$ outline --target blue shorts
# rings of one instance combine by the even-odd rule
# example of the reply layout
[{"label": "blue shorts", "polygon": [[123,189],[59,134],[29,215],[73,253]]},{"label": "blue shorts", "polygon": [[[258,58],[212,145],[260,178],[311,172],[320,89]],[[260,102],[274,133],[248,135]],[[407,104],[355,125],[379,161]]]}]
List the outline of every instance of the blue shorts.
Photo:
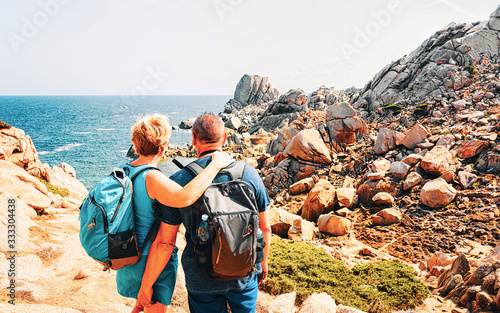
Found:
[{"label": "blue shorts", "polygon": [[[127,297],[136,299],[141,286],[142,277],[147,263],[147,255],[143,255],[136,264],[130,265],[117,270],[116,274],[117,290],[120,295]],[[175,287],[178,264],[177,247],[175,247],[170,259],[153,286],[153,292],[152,301],[158,302],[164,305],[170,305],[173,293]]]},{"label": "blue shorts", "polygon": [[222,294],[207,295],[199,294],[192,294],[188,292],[189,310],[193,313],[204,313],[208,312],[215,313],[228,313],[227,304],[230,306],[232,313],[255,313],[258,291],[258,280],[256,274],[254,280],[248,284],[248,285],[244,290],[227,292]]}]

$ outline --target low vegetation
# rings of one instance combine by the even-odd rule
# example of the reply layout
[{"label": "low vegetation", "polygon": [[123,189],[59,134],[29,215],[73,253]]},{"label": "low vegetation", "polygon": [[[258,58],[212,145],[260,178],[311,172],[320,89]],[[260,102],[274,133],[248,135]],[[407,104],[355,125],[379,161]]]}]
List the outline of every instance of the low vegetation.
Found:
[{"label": "low vegetation", "polygon": [[62,196],[63,197],[67,197],[69,194],[69,190],[66,188],[60,188],[54,185],[53,185],[46,181],[42,179],[38,178],[40,182],[41,182],[47,187],[48,191],[54,194],[54,195],[58,194]]},{"label": "low vegetation", "polygon": [[269,275],[263,290],[275,295],[284,293],[297,292],[297,304],[299,305],[309,296],[314,293],[328,293],[337,303],[367,311],[374,305],[383,309],[378,312],[389,312],[393,310],[403,310],[418,306],[428,297],[429,292],[425,284],[418,280],[414,269],[398,261],[385,261],[377,263],[368,263],[356,266],[351,270],[343,262],[333,259],[328,253],[321,249],[307,244],[273,238],[272,245],[269,256]]},{"label": "low vegetation", "polygon": [[476,71],[475,66],[471,65],[467,66],[465,66],[464,69],[465,70],[472,76],[470,77],[474,77],[476,73]]},{"label": "low vegetation", "polygon": [[12,127],[12,126],[0,120],[0,129],[8,129]]},{"label": "low vegetation", "polygon": [[417,105],[414,111],[414,114],[419,115],[425,115],[427,112],[428,103],[424,103]]},{"label": "low vegetation", "polygon": [[384,107],[385,111],[386,110],[392,111],[393,115],[396,115],[402,112],[402,107],[396,104],[390,104]]}]

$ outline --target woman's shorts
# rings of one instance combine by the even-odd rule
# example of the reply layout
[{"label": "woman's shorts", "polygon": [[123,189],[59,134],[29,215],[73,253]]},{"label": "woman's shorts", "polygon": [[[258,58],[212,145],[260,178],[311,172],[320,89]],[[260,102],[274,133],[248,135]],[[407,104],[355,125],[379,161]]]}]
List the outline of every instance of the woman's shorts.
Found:
[{"label": "woman's shorts", "polygon": [[[142,278],[147,262],[147,255],[143,255],[136,264],[130,265],[117,270],[116,276],[117,288],[119,294],[125,297],[133,298],[137,299],[138,293],[140,289]],[[169,261],[154,284],[153,287],[153,292],[152,301],[158,302],[164,305],[170,305],[173,293],[175,287],[178,264],[177,247],[175,247]]]}]

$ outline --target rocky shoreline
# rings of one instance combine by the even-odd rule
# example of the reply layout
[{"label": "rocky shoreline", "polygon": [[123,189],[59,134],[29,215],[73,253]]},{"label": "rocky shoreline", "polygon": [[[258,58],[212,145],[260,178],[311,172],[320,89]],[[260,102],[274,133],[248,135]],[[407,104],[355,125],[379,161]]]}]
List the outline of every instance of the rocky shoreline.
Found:
[{"label": "rocky shoreline", "polygon": [[[273,235],[318,246],[350,267],[367,262],[398,259],[413,266],[433,294],[416,312],[497,312],[500,307],[500,249],[497,245],[500,235],[500,6],[487,21],[471,24],[452,24],[438,31],[413,52],[386,66],[362,89],[337,90],[323,86],[308,95],[301,89],[293,89],[283,94],[271,86],[268,78],[255,75],[244,75],[236,87],[233,99],[229,100],[220,114],[228,131],[228,141],[224,149],[258,169],[272,199],[270,212]],[[53,306],[82,309],[86,312],[125,312],[130,310],[130,301],[120,298],[113,289],[113,274],[100,273],[95,264],[90,264],[82,249],[75,252],[64,240],[77,238],[77,207],[88,191],[77,179],[73,168],[65,163],[56,168],[40,163],[30,138],[18,129],[2,125],[0,132],[0,200],[6,203],[8,197],[16,197],[19,204],[19,226],[20,264],[34,271],[43,271],[45,265],[55,272],[46,275],[22,275],[19,286],[20,304],[44,312],[52,312]],[[360,312],[355,309],[339,306],[326,294],[314,295],[299,308],[294,307],[295,294],[284,294],[277,298],[260,293],[258,312]],[[181,273],[172,308],[174,312],[186,312]],[[41,286],[52,286],[47,277],[61,283],[56,290],[69,293],[68,299],[59,299],[40,290]],[[194,147],[171,149],[165,157],[195,157]],[[96,296],[97,289],[101,292],[102,310],[84,299]],[[179,127],[189,129],[193,122],[185,121]],[[3,225],[7,225],[4,211],[0,218]],[[3,240],[1,250],[5,255],[8,250]],[[1,281],[5,286],[8,280],[2,272]],[[57,223],[65,224],[66,230],[58,229]],[[68,291],[62,287],[66,282],[71,287]],[[369,312],[383,312],[375,307]],[[4,291],[0,298],[8,299]]]}]

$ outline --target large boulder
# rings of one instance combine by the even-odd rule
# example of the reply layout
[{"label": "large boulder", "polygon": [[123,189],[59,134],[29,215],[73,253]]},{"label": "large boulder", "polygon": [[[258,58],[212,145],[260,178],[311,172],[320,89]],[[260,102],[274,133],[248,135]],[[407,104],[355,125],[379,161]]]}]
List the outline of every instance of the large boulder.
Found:
[{"label": "large boulder", "polygon": [[0,129],[0,160],[7,160],[26,170],[30,174],[36,177],[47,180],[47,167],[40,162],[38,155],[31,139],[28,135],[25,135],[24,131],[11,126],[10,128],[4,128]]},{"label": "large boulder", "polygon": [[52,202],[51,196],[48,191],[46,186],[37,179],[29,174],[23,169],[13,163],[8,161],[0,160],[0,189],[20,199],[28,205],[38,211],[48,208]]},{"label": "large boulder", "polygon": [[326,121],[329,133],[331,139],[336,141],[339,144],[353,144],[356,140],[356,135],[367,133],[367,127],[365,122],[357,114],[353,107],[348,102],[342,102],[340,103],[331,105],[327,109]]},{"label": "large boulder", "polygon": [[500,5],[499,5],[496,10],[491,13],[489,17],[490,17],[489,21],[488,22],[488,28],[492,30],[499,31],[500,31]]},{"label": "large boulder", "polygon": [[288,229],[288,239],[296,241],[310,241],[316,237],[316,229],[313,223],[309,221],[308,221],[301,218],[293,220],[292,226]]},{"label": "large boulder", "polygon": [[271,112],[274,114],[288,113],[295,112],[302,112],[306,111],[306,107],[304,107],[306,100],[305,92],[301,89],[291,89],[286,93],[280,96],[278,102],[281,105],[274,106]]},{"label": "large boulder", "polygon": [[284,151],[291,141],[302,129],[294,125],[289,125],[291,126],[284,127],[279,130],[277,137],[273,140],[269,142],[267,147],[266,152],[272,155],[275,155],[279,153]]},{"label": "large boulder", "polygon": [[271,303],[269,307],[268,312],[292,313],[294,313],[296,309],[294,305],[295,304],[296,296],[296,292],[292,292],[288,293],[285,293],[280,295],[274,299]]},{"label": "large boulder", "polygon": [[234,98],[227,103],[225,107],[225,112],[228,113],[241,109],[249,105],[258,105],[272,101],[277,99],[279,93],[278,90],[274,89],[268,81],[268,77],[261,77],[257,75],[249,75],[245,74],[240,80],[237,85],[234,94]]},{"label": "large boulder", "polygon": [[303,113],[307,111],[306,99],[304,91],[300,89],[292,89],[283,95],[276,101],[270,103],[263,115],[259,120],[257,125],[253,128],[262,128],[266,130],[271,130],[276,129],[294,121]]},{"label": "large boulder", "polygon": [[302,210],[302,218],[311,221],[316,221],[318,217],[322,214],[327,213],[332,210],[335,204],[335,199],[336,191],[332,184],[328,181],[324,179],[320,179],[316,185],[312,189],[308,194],[304,202]]},{"label": "large boulder", "polygon": [[390,171],[393,177],[394,177],[399,180],[403,180],[406,176],[409,170],[410,170],[410,166],[401,161],[397,161],[393,163],[392,163],[390,167]]},{"label": "large boulder", "polygon": [[317,130],[313,129],[305,129],[298,133],[292,140],[283,153],[286,156],[293,156],[295,159],[307,161],[315,163],[321,163],[328,164],[332,162],[330,152],[322,139],[320,134]]},{"label": "large boulder", "polygon": [[321,215],[318,219],[318,228],[320,232],[330,234],[336,236],[343,236],[347,234],[351,226],[351,222],[349,219],[336,215],[330,214]]},{"label": "large boulder", "polygon": [[228,118],[228,119],[225,123],[225,127],[230,129],[237,130],[242,126],[241,120],[236,116],[232,116]]},{"label": "large boulder", "polygon": [[41,165],[35,148],[30,137],[26,135],[23,130],[11,127],[0,129],[0,160],[8,160],[25,169],[31,168],[34,162],[37,166]]},{"label": "large boulder", "polygon": [[269,217],[272,233],[276,234],[283,238],[287,238],[289,229],[293,225],[295,220],[302,218],[294,214],[290,213],[283,209],[279,208],[272,207],[268,210],[269,212]]},{"label": "large boulder", "polygon": [[355,202],[356,190],[355,188],[351,188],[347,187],[349,188],[337,188],[336,191],[337,201],[340,207],[342,207],[351,208],[354,204]]},{"label": "large boulder", "polygon": [[419,184],[422,180],[422,176],[419,174],[415,172],[411,172],[406,178],[403,185],[403,190],[408,190]]},{"label": "large boulder", "polygon": [[185,129],[187,130],[192,128],[195,121],[195,118],[192,118],[185,120],[180,123],[179,126],[180,129]]},{"label": "large boulder", "polygon": [[335,301],[329,294],[325,293],[319,294],[313,294],[306,299],[302,304],[298,312],[299,313],[336,313],[337,309],[337,306]]},{"label": "large boulder", "polygon": [[453,263],[453,259],[451,258],[447,255],[442,252],[438,251],[439,252],[436,252],[431,256],[427,262],[427,267],[430,271],[434,266],[444,267]]},{"label": "large boulder", "polygon": [[392,194],[390,195],[395,195],[396,191],[396,185],[392,182],[381,179],[376,181],[370,180],[365,181],[363,184],[358,187],[357,192],[359,197],[359,201],[364,204],[370,204],[372,199],[377,193],[382,192],[386,192]]},{"label": "large boulder", "polygon": [[376,194],[375,194],[371,200],[373,205],[378,206],[392,205],[394,202],[394,197],[390,194],[386,192],[380,192]]},{"label": "large boulder", "polygon": [[465,140],[459,145],[454,149],[457,151],[457,156],[464,159],[471,158],[479,154],[483,151],[487,149],[489,146],[489,142],[484,140],[472,139],[468,139],[470,140]]},{"label": "large boulder", "polygon": [[269,210],[269,216],[272,233],[276,234],[282,238],[286,238],[297,241],[309,241],[315,238],[316,233],[314,224],[301,218],[301,217],[286,211],[286,210],[279,208],[271,207]]},{"label": "large boulder", "polygon": [[318,90],[314,91],[309,95],[307,104],[309,109],[320,111],[325,111],[327,107],[336,103],[343,102],[349,102],[353,94],[357,92],[357,90],[353,88],[346,90],[335,90],[333,86],[328,88],[322,84]]},{"label": "large boulder", "polygon": [[455,173],[454,160],[452,155],[446,147],[442,146],[436,146],[431,150],[426,153],[421,162],[421,166],[424,171],[428,174],[435,175],[442,175],[448,173]]},{"label": "large boulder", "polygon": [[457,193],[456,190],[443,179],[441,178],[437,178],[426,183],[422,188],[420,196],[420,199],[422,203],[432,208],[438,208],[443,207],[447,205],[453,201]]},{"label": "large boulder", "polygon": [[371,217],[372,219],[372,223],[377,226],[387,226],[396,223],[400,222],[402,219],[402,213],[398,210],[389,208],[387,209],[382,210]]},{"label": "large boulder", "polygon": [[301,180],[293,184],[289,187],[290,194],[294,195],[309,191],[314,187],[315,183],[314,179],[312,177],[308,177]]},{"label": "large boulder", "polygon": [[404,139],[404,134],[396,131],[385,128],[381,128],[378,133],[375,144],[374,149],[374,154],[383,154],[393,149],[397,146],[401,144],[403,137]]},{"label": "large boulder", "polygon": [[418,143],[421,143],[429,134],[425,127],[418,123],[416,123],[405,136],[403,140],[402,139],[402,144],[406,147],[410,149],[414,149]]},{"label": "large boulder", "polygon": [[373,162],[371,166],[373,172],[385,172],[389,170],[391,165],[391,162],[383,158],[381,158],[374,161]]}]

